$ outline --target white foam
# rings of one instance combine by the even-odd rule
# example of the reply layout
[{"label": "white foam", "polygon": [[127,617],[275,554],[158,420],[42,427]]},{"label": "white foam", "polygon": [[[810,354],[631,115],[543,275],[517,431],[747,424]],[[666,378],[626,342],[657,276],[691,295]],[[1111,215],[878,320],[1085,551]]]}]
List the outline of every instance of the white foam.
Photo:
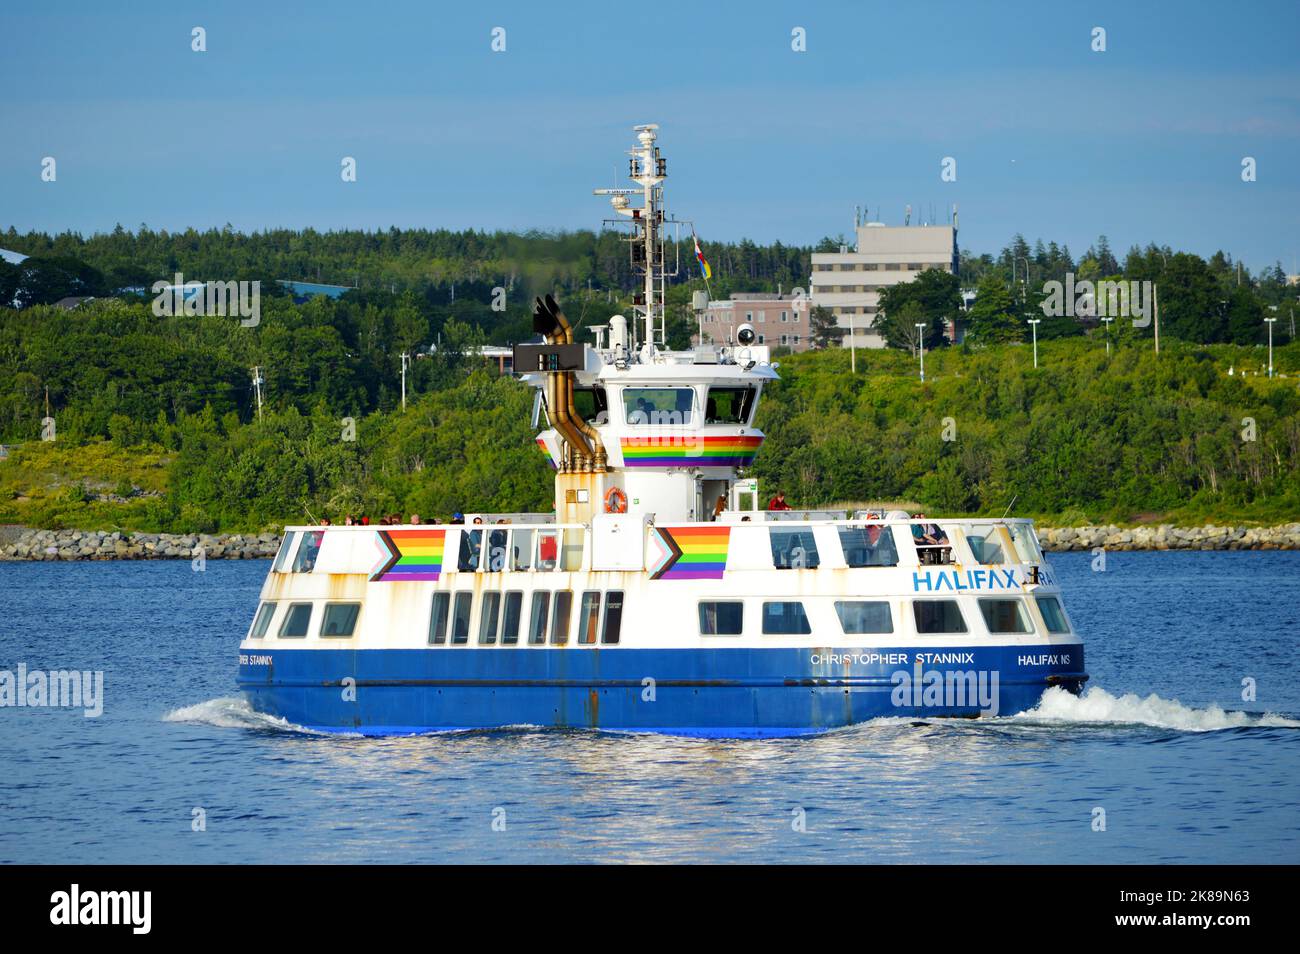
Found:
[{"label": "white foam", "polygon": [[1165,699],[1153,693],[1144,697],[1131,693],[1115,696],[1098,687],[1091,688],[1078,697],[1057,686],[1047,690],[1036,707],[1011,718],[1035,722],[1137,724],[1190,732],[1202,732],[1243,727],[1277,727],[1300,728],[1300,722],[1270,713],[1258,714],[1226,710],[1216,705],[1201,709],[1188,707],[1176,700]]},{"label": "white foam", "polygon": [[302,732],[311,731],[280,718],[254,710],[245,698],[223,697],[172,710],[163,716],[163,721],[208,725],[223,728],[247,728]]}]

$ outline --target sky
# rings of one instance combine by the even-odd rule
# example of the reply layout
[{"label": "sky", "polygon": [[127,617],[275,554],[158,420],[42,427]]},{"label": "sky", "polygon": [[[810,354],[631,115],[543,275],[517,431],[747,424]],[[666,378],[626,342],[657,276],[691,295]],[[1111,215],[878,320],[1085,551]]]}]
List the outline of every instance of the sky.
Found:
[{"label": "sky", "polygon": [[[668,165],[667,204],[705,239],[810,244],[827,235],[851,234],[855,205],[887,224],[901,224],[907,204],[917,220],[945,221],[956,203],[963,250],[996,253],[1015,234],[1067,243],[1076,258],[1104,232],[1117,252],[1152,241],[1207,256],[1220,248],[1251,267],[1300,268],[1300,2],[897,3],[859,2],[450,3],[434,2],[47,2],[35,5],[3,0],[0,20],[0,229],[95,232],[147,223],[151,228],[361,228],[596,229],[608,211],[592,188],[624,184],[633,124],[656,121]],[[356,182],[340,177],[343,156],[356,159]],[[956,181],[941,181],[944,157],[956,159]],[[56,181],[42,181],[43,158],[55,158]],[[193,28],[206,30],[206,52],[192,50]],[[1242,180],[1244,158],[1254,158],[1256,181]],[[505,51],[491,50],[496,27],[504,29]],[[806,50],[792,50],[794,29],[804,30]],[[1105,52],[1092,50],[1097,27],[1105,30]]]}]

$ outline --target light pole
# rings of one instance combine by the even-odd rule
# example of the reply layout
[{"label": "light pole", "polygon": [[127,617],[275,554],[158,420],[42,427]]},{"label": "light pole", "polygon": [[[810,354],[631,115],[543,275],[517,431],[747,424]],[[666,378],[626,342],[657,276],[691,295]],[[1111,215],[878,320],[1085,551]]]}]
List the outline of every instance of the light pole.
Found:
[{"label": "light pole", "polygon": [[1276,317],[1270,317],[1264,319],[1268,326],[1268,346],[1269,350],[1268,365],[1268,377],[1271,379],[1274,373],[1273,360],[1273,324],[1277,321]]},{"label": "light pole", "polygon": [[917,323],[915,326],[918,332],[918,338],[917,338],[920,363],[920,381],[924,382],[925,378],[924,371],[924,345],[923,330],[925,326],[923,323]]},{"label": "light pole", "polygon": [[1106,326],[1105,338],[1106,344],[1106,352],[1109,357],[1110,351],[1110,339],[1109,326],[1115,319],[1112,317],[1104,317],[1100,319]]},{"label": "light pole", "polygon": [[1029,319],[1028,322],[1032,327],[1033,339],[1033,365],[1036,370],[1038,367],[1037,344],[1037,338],[1036,334],[1037,326],[1041,321],[1041,319]]}]

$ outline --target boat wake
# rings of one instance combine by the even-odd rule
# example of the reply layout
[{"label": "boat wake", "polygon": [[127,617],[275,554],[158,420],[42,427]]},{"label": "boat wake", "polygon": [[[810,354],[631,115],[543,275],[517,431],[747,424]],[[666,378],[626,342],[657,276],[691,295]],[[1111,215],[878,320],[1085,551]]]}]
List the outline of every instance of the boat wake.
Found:
[{"label": "boat wake", "polygon": [[1095,686],[1077,697],[1058,687],[1047,689],[1035,708],[1011,717],[1013,721],[1043,724],[1084,724],[1141,725],[1187,732],[1205,732],[1229,729],[1265,727],[1270,728],[1300,728],[1300,721],[1271,713],[1251,713],[1224,709],[1214,705],[1200,709],[1189,707],[1176,700],[1165,699],[1153,693],[1143,697],[1133,693],[1117,696]]},{"label": "boat wake", "polygon": [[230,728],[264,730],[314,735],[321,734],[283,719],[254,710],[246,699],[235,697],[221,697],[193,705],[181,707],[166,713],[162,721]]}]

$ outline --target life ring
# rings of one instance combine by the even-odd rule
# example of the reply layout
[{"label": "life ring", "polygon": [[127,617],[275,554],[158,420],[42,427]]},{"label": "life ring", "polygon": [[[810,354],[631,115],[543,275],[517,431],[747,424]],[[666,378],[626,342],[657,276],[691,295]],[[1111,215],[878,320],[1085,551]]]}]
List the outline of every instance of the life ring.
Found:
[{"label": "life ring", "polygon": [[627,495],[620,487],[612,486],[606,492],[604,498],[606,513],[627,513],[628,501]]}]

